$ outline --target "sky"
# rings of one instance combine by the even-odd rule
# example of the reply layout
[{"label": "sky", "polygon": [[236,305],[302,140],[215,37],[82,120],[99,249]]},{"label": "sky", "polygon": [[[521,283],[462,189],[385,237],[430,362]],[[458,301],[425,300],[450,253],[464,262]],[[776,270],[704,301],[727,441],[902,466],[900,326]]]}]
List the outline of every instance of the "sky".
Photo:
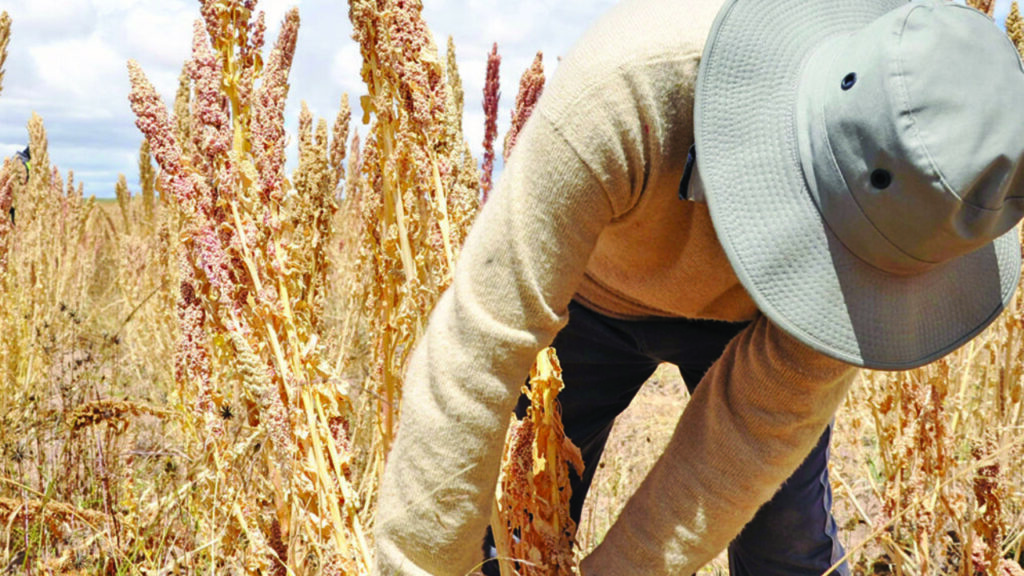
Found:
[{"label": "sky", "polygon": [[[0,8],[11,14],[12,31],[0,100],[0,158],[9,156],[27,145],[27,123],[33,111],[42,116],[47,130],[51,162],[65,171],[73,169],[76,181],[84,182],[86,196],[111,197],[119,173],[125,174],[131,189],[138,190],[137,156],[142,137],[135,125],[128,101],[129,86],[126,61],[136,59],[171,108],[181,67],[190,54],[193,22],[199,17],[199,0],[0,0]],[[465,95],[464,132],[476,157],[481,156],[483,133],[482,93],[488,52],[495,41],[502,56],[499,135],[505,132],[519,80],[538,50],[543,51],[548,74],[584,29],[613,4],[613,0],[424,0],[424,16],[442,53],[449,35],[453,36]],[[296,124],[303,99],[314,114],[333,123],[343,94],[348,93],[353,110],[353,128],[364,136],[367,128],[360,123],[359,95],[367,93],[359,75],[361,59],[347,14],[348,4],[343,0],[260,0],[256,6],[267,14],[267,50],[276,38],[284,13],[293,6],[299,7],[301,22],[286,112],[286,127],[290,133],[289,168],[294,168]]]},{"label": "sky", "polygon": [[[131,190],[138,190],[137,156],[142,137],[135,125],[128,101],[129,85],[125,62],[136,59],[170,108],[182,64],[190,55],[192,24],[199,16],[199,0],[0,0],[0,8],[12,17],[12,31],[0,100],[0,159],[24,148],[28,139],[26,125],[33,111],[45,120],[51,161],[65,172],[74,169],[76,181],[84,182],[86,196],[112,197],[119,172],[126,175]],[[614,4],[614,0],[424,0],[424,17],[442,52],[449,36],[453,36],[465,95],[464,133],[476,157],[481,155],[484,119],[481,102],[487,54],[495,41],[502,56],[499,135],[506,129],[519,78],[538,50],[544,53],[545,72],[549,75],[575,40],[593,21]],[[286,113],[286,127],[293,136],[303,99],[315,115],[333,122],[343,93],[348,93],[353,110],[353,128],[364,136],[367,128],[359,123],[359,96],[366,92],[359,75],[361,60],[343,0],[259,0],[257,8],[267,12],[267,46],[272,45],[285,11],[297,5],[302,21],[290,79],[291,87]],[[1009,8],[1009,0],[997,0],[996,22],[1002,22]],[[289,168],[294,168],[294,135],[289,152]]]}]

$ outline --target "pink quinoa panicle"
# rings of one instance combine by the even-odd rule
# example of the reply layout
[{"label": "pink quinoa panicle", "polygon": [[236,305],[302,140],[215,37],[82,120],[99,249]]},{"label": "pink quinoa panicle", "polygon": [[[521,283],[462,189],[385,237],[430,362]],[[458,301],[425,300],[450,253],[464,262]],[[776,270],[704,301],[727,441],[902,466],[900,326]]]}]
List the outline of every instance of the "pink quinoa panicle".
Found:
[{"label": "pink quinoa panicle", "polygon": [[189,77],[193,80],[195,96],[192,118],[193,122],[192,137],[197,148],[205,158],[214,158],[230,149],[231,145],[231,123],[227,100],[222,91],[222,65],[219,58],[211,49],[204,33],[202,21],[198,20],[194,23],[193,55],[188,64]]},{"label": "pink quinoa panicle", "polygon": [[174,173],[181,171],[181,149],[174,135],[174,126],[161,99],[139,65],[131,59],[128,63],[129,75],[132,87],[129,98],[132,109],[136,116],[136,125],[147,139],[153,156],[164,171]]},{"label": "pink quinoa panicle", "polygon": [[521,78],[510,127],[504,141],[503,158],[507,161],[515,144],[519,134],[533,111],[543,91],[545,83],[542,52],[538,52],[535,57],[530,67],[526,70]]},{"label": "pink quinoa panicle", "polygon": [[396,72],[401,100],[406,106],[414,125],[422,131],[431,140],[441,124],[434,119],[444,117],[447,91],[439,61],[422,57],[425,54],[436,53],[431,34],[422,16],[422,3],[418,0],[396,0],[388,29],[390,36],[392,54],[396,57],[390,64]]},{"label": "pink quinoa panicle", "polygon": [[263,49],[265,41],[266,27],[266,19],[264,11],[260,11],[257,15],[255,22],[251,26],[250,32],[248,36],[248,43],[245,49],[246,53],[251,60],[255,61],[259,59]]},{"label": "pink quinoa panicle", "polygon": [[280,199],[284,174],[286,134],[284,128],[284,109],[288,92],[288,75],[295,50],[299,20],[298,10],[293,8],[286,15],[277,41],[269,59],[263,80],[253,97],[251,133],[254,163],[259,174],[261,195],[265,199]]},{"label": "pink quinoa panicle", "polygon": [[241,306],[235,299],[238,289],[238,285],[232,273],[232,260],[225,249],[223,240],[218,233],[216,222],[206,222],[199,229],[193,241],[197,255],[197,263],[202,270],[206,280],[215,292],[213,296],[223,305],[237,314],[241,315]]},{"label": "pink quinoa panicle", "polygon": [[251,15],[256,3],[251,0],[199,0],[201,5],[200,12],[211,42],[216,51],[220,52],[230,47],[237,39],[245,36],[249,31]]},{"label": "pink quinoa panicle", "polygon": [[262,52],[265,40],[266,25],[264,12],[260,11],[251,26],[247,39],[247,44],[243,47],[242,56],[242,67],[237,87],[239,105],[240,109],[248,111],[250,107],[253,94],[253,87],[255,80],[261,73],[263,64],[262,57]]},{"label": "pink quinoa panicle", "polygon": [[183,255],[179,260],[179,269],[182,277],[177,305],[180,332],[175,355],[175,379],[179,382],[191,382],[195,387],[195,395],[193,408],[206,422],[208,432],[215,436],[220,436],[223,432],[223,426],[218,419],[209,417],[215,410],[212,389],[212,366],[205,333],[206,315],[201,296],[195,289],[200,285],[194,274],[193,267]]},{"label": "pink quinoa panicle", "polygon": [[285,82],[290,70],[296,49],[300,18],[298,8],[292,8],[286,14],[281,26],[278,38],[271,55],[268,75],[275,74],[283,74]]},{"label": "pink quinoa panicle", "polygon": [[484,152],[481,173],[482,202],[486,202],[490,191],[493,187],[493,171],[495,156],[494,145],[497,135],[497,120],[500,95],[500,69],[501,57],[498,53],[497,43],[494,43],[488,56],[484,89],[483,107],[485,114],[485,131],[483,144]]},{"label": "pink quinoa panicle", "polygon": [[212,193],[202,179],[193,176],[185,169],[181,148],[175,136],[175,122],[170,118],[162,101],[138,64],[134,61],[128,61],[128,68],[132,88],[129,99],[133,112],[136,116],[136,124],[147,140],[153,157],[161,168],[169,190],[186,213],[191,213],[198,210],[204,210],[211,201]]},{"label": "pink quinoa panicle", "polygon": [[223,9],[218,0],[200,0],[200,12],[208,34],[211,39],[215,39],[220,37],[221,24],[220,15]]}]

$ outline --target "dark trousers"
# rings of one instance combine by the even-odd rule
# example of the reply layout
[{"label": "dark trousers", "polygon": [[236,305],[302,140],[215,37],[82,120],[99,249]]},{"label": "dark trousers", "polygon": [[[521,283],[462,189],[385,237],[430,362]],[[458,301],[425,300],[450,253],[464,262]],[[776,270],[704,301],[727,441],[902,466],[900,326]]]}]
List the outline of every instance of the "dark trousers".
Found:
[{"label": "dark trousers", "polygon": [[[691,394],[728,343],[747,324],[681,319],[629,321],[607,317],[573,302],[570,306],[569,323],[557,336],[553,344],[562,366],[565,389],[559,394],[566,433],[581,450],[586,467],[582,479],[571,474],[572,498],[570,512],[576,523],[580,520],[583,503],[615,419],[629,404],[644,383],[662,362],[676,364]],[[843,555],[831,509],[832,498],[827,469],[830,428],[824,434],[804,462],[728,547],[731,575],[778,576],[820,575]],[[497,564],[493,561],[485,564],[484,574],[497,574]],[[516,410],[520,417],[524,415],[528,400],[522,397]],[[844,564],[837,574],[849,575],[849,568]]]}]

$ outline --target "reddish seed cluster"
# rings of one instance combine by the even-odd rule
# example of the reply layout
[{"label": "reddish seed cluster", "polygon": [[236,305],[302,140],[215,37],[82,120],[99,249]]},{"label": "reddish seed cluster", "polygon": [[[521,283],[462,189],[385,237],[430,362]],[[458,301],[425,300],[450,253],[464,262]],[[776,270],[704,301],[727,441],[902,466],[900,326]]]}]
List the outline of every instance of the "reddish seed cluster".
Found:
[{"label": "reddish seed cluster", "polygon": [[488,56],[484,92],[483,105],[485,116],[485,131],[483,145],[484,152],[481,173],[482,202],[486,202],[493,185],[492,179],[495,156],[494,145],[497,135],[497,119],[500,94],[500,79],[499,75],[501,58],[498,52],[496,42]]},{"label": "reddish seed cluster", "polygon": [[[241,307],[234,301],[237,284],[232,274],[232,261],[226,252],[213,223],[208,223],[197,231],[194,240],[199,257],[198,263],[203,271],[205,277],[214,291],[214,296],[223,304],[227,305],[230,311]],[[236,314],[240,312],[235,310]]]},{"label": "reddish seed cluster", "polygon": [[978,464],[977,471],[973,479],[972,486],[977,506],[978,516],[972,524],[985,546],[984,560],[987,565],[999,565],[1005,528],[1003,504],[1007,496],[1002,475],[1002,467],[996,455],[998,448],[995,438],[991,436],[984,440],[984,447],[975,447],[970,455]]},{"label": "reddish seed cluster", "polygon": [[206,183],[184,168],[181,148],[175,136],[175,126],[159,96],[136,62],[128,61],[128,67],[132,90],[129,97],[132,109],[136,116],[136,125],[147,139],[152,155],[162,169],[166,187],[186,214],[192,215],[209,213],[213,202],[213,192]]},{"label": "reddish seed cluster", "polygon": [[241,55],[242,74],[237,86],[239,105],[243,111],[247,111],[251,104],[253,86],[257,75],[262,67],[262,59],[261,54],[264,46],[266,29],[265,18],[265,12],[259,12],[255,21],[250,27],[247,43]]},{"label": "reddish seed cluster", "polygon": [[205,24],[209,38],[219,38],[222,26],[221,19],[221,14],[225,9],[224,5],[218,1],[208,1],[200,0],[200,13]]},{"label": "reddish seed cluster", "polygon": [[[190,264],[182,257],[181,268],[182,278],[177,306],[180,333],[175,356],[175,378],[178,382],[191,384],[194,388],[194,408],[196,415],[212,415],[215,409],[212,396],[211,365],[209,354],[206,345],[205,322],[205,311],[195,288],[197,284]],[[207,418],[208,432],[217,435],[223,431],[222,424],[214,418]]]},{"label": "reddish seed cluster", "polygon": [[388,29],[390,44],[389,61],[380,63],[383,69],[392,70],[396,77],[400,100],[404,104],[415,127],[429,135],[440,126],[435,119],[444,117],[447,94],[439,63],[422,58],[423,54],[435,52],[431,34],[421,16],[422,4],[417,0],[396,0],[393,4]]},{"label": "reddish seed cluster", "polygon": [[280,199],[284,175],[286,134],[284,128],[284,109],[288,91],[287,78],[295,51],[299,19],[298,9],[292,9],[287,14],[277,41],[271,55],[261,84],[254,94],[251,129],[254,162],[260,177],[261,191],[264,199]]},{"label": "reddish seed cluster", "polygon": [[503,157],[507,161],[515,144],[519,134],[525,125],[540,97],[545,84],[542,52],[538,52],[530,67],[526,70],[521,78],[510,127],[504,141]]},{"label": "reddish seed cluster", "polygon": [[194,27],[193,50],[192,58],[188,65],[188,73],[193,81],[195,97],[192,119],[193,123],[192,134],[196,147],[201,153],[201,157],[214,158],[230,149],[232,133],[227,101],[221,90],[222,78],[222,66],[219,58],[210,48],[203,30],[202,21],[196,21]]},{"label": "reddish seed cluster", "polygon": [[165,171],[179,172],[181,160],[181,150],[174,136],[174,130],[166,109],[152,85],[136,62],[131,59],[128,63],[129,75],[132,87],[129,97],[132,109],[136,116],[136,125],[147,139],[154,158]]},{"label": "reddish seed cluster", "polygon": [[515,422],[511,425],[507,441],[507,457],[504,467],[505,476],[502,484],[503,498],[510,504],[526,502],[530,498],[529,489],[531,480],[533,465],[532,449],[534,440],[534,425],[532,420],[526,419],[522,421]]}]

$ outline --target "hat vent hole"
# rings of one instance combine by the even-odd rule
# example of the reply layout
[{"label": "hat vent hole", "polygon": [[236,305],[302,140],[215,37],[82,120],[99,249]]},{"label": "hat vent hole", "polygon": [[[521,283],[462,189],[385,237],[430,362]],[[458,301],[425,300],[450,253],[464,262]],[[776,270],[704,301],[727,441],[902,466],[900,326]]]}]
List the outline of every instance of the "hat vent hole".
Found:
[{"label": "hat vent hole", "polygon": [[857,80],[857,76],[856,73],[851,72],[842,79],[841,86],[842,90],[848,90],[853,87]]},{"label": "hat vent hole", "polygon": [[880,190],[889,187],[892,181],[892,176],[889,171],[882,169],[875,169],[870,176],[870,182],[873,187]]}]

